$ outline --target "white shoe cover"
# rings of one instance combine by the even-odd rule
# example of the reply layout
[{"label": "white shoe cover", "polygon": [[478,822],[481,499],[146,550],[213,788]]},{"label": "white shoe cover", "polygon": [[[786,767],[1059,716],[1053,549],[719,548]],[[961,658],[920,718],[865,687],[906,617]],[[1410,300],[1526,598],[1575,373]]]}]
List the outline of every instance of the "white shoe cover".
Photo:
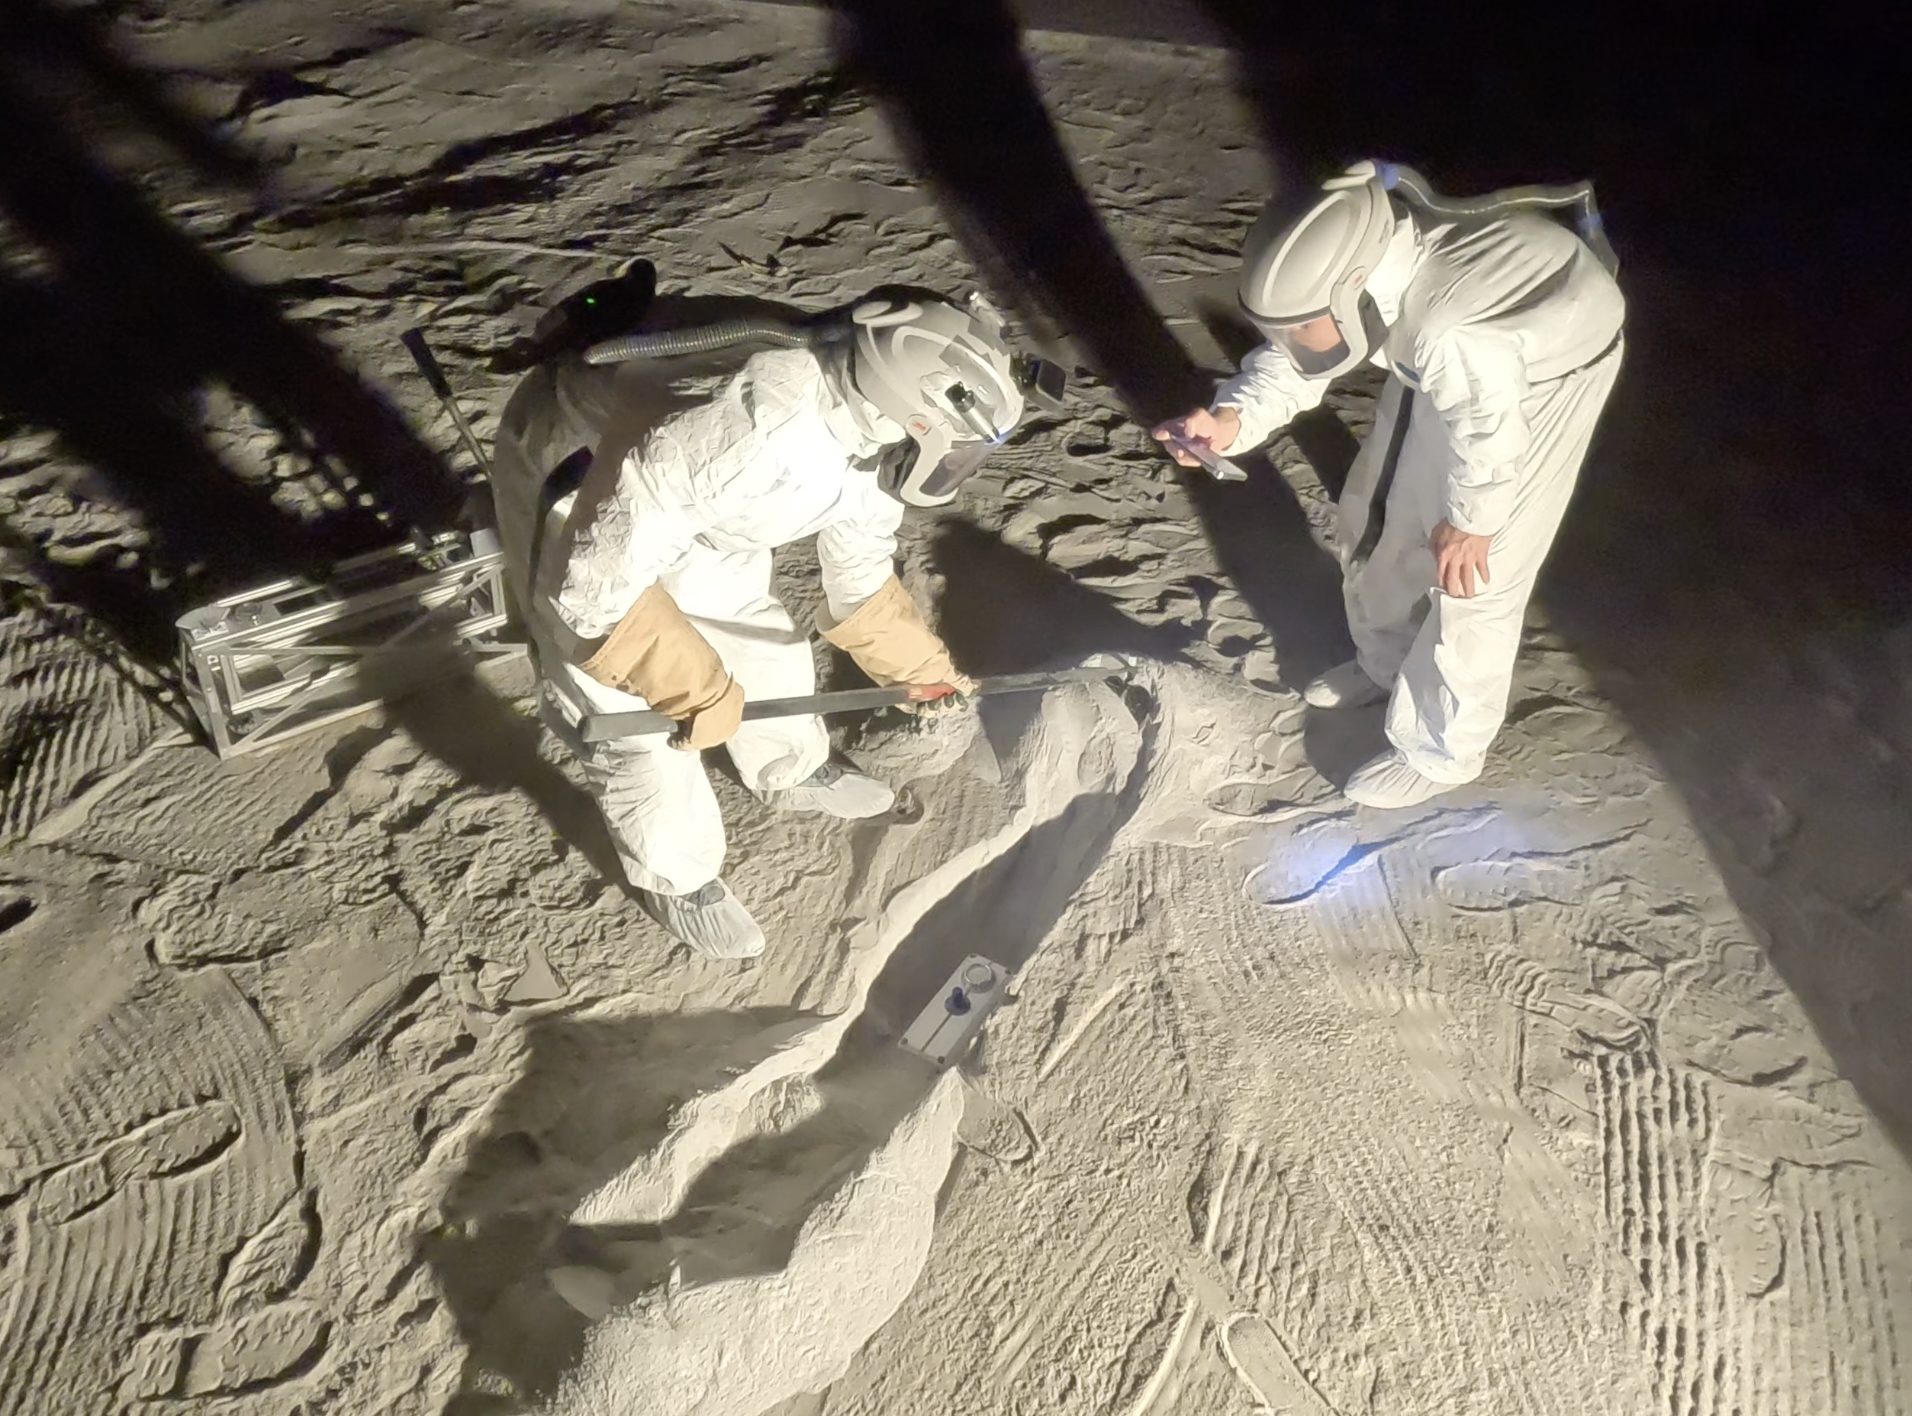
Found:
[{"label": "white shoe cover", "polygon": [[762,793],[762,799],[775,809],[801,813],[823,813],[843,819],[861,819],[883,815],[894,806],[895,793],[889,786],[860,772],[832,763],[826,763],[805,781],[792,788]]},{"label": "white shoe cover", "polygon": [[763,954],[766,939],[759,925],[722,879],[717,879],[687,895],[669,895],[640,888],[635,891],[641,907],[667,931],[700,954],[717,959],[748,959]]},{"label": "white shoe cover", "polygon": [[1311,706],[1326,709],[1359,707],[1383,700],[1389,696],[1390,690],[1374,682],[1356,662],[1351,660],[1325,672],[1311,681],[1304,690],[1304,699]]},{"label": "white shoe cover", "polygon": [[1359,805],[1394,810],[1418,805],[1454,788],[1455,784],[1442,783],[1426,777],[1411,767],[1398,751],[1390,751],[1375,758],[1356,771],[1346,785],[1344,796]]}]

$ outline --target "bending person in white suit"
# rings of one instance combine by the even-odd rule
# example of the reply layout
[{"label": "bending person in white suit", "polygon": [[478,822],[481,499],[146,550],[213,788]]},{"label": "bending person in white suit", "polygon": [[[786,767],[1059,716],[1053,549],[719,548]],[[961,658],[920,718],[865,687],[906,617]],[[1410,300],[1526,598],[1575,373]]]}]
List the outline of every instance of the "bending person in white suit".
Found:
[{"label": "bending person in white suit", "polygon": [[[800,346],[754,353],[714,398],[619,434],[633,402],[597,369],[576,361],[534,372],[508,406],[497,444],[499,521],[544,678],[545,712],[568,737],[581,715],[655,708],[680,722],[675,736],[619,740],[584,748],[586,772],[641,905],[676,937],[714,957],[750,957],[764,948],[763,932],[720,875],[726,853],[722,819],[699,752],[725,745],[745,785],[772,807],[856,818],[883,814],[894,802],[890,787],[831,761],[827,728],[817,716],[742,721],[745,698],[790,698],[815,692],[812,642],[772,592],[772,550],[814,536],[826,602],[820,629],[879,683],[970,687],[895,575],[896,534],[906,505],[942,505],[1020,418],[1024,399],[999,315],[979,299],[963,307],[928,292],[902,292],[860,303],[832,338],[781,339]],[[552,497],[552,475],[590,466],[580,490]],[[635,351],[649,339],[671,353],[672,335],[618,342]]]},{"label": "bending person in white suit", "polygon": [[[1373,431],[1357,458],[1337,507],[1346,612],[1358,657],[1309,683],[1304,696],[1316,708],[1348,707],[1388,698],[1387,735],[1393,749],[1357,770],[1345,789],[1351,800],[1377,807],[1409,807],[1476,778],[1505,716],[1525,610],[1622,361],[1624,305],[1588,187],[1519,190],[1465,203],[1439,198],[1409,169],[1368,162],[1298,197],[1272,201],[1246,244],[1240,290],[1246,312],[1266,337],[1210,405],[1155,429],[1158,439],[1179,436],[1225,454],[1250,450],[1323,399],[1329,380],[1371,360],[1390,372]],[[1579,206],[1579,235],[1541,210]]]}]

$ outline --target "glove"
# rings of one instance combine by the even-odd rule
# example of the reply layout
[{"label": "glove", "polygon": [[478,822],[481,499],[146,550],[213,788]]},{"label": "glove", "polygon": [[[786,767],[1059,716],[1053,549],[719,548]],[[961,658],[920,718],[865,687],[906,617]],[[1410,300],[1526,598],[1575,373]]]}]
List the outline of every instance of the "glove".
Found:
[{"label": "glove", "polygon": [[880,589],[838,625],[818,625],[827,641],[848,653],[878,685],[950,685],[957,693],[905,704],[912,712],[937,713],[952,711],[964,705],[963,695],[975,690],[977,681],[957,671],[945,644],[928,626],[902,584],[892,574]]},{"label": "glove", "polygon": [[697,751],[721,745],[732,736],[741,722],[745,699],[743,688],[732,678],[727,678],[727,685],[723,694],[711,705],[682,720],[678,729],[667,741],[669,746],[684,751]]},{"label": "glove", "polygon": [[639,597],[593,655],[579,666],[595,682],[643,698],[652,708],[680,721],[680,728],[669,741],[682,750],[699,750],[728,741],[740,722],[745,696],[714,650],[683,615],[676,603],[660,585],[653,585]]},{"label": "glove", "polygon": [[921,718],[936,719],[957,713],[967,708],[970,695],[976,687],[975,679],[956,672],[947,684],[932,686],[939,688],[947,686],[951,691],[921,698],[913,698],[902,705],[904,711]]}]

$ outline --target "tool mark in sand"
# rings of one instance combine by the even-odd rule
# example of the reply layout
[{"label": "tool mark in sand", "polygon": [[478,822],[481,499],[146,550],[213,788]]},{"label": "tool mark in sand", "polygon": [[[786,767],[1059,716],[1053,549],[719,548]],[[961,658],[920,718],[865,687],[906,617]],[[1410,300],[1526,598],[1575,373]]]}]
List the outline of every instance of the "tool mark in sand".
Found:
[{"label": "tool mark in sand", "polygon": [[[1289,1343],[1262,1310],[1272,1306],[1286,1323],[1288,1314],[1308,1305],[1300,1253],[1292,1245],[1290,1198],[1278,1168],[1257,1141],[1229,1141],[1225,1147],[1226,1161],[1209,1189],[1200,1248],[1232,1280],[1226,1293],[1213,1292],[1213,1284],[1196,1285],[1211,1307],[1221,1357],[1263,1411],[1293,1412],[1298,1416],[1333,1416],[1334,1408],[1320,1388],[1302,1370]],[[1200,1190],[1191,1193],[1191,1204],[1200,1200]]]},{"label": "tool mark in sand", "polygon": [[[1134,1399],[1125,1409],[1125,1416],[1147,1416],[1158,1409],[1172,1409],[1171,1387],[1175,1384],[1186,1361],[1191,1336],[1202,1313],[1201,1306],[1192,1294],[1183,1294],[1167,1341],[1158,1357],[1154,1368]],[[1165,1287],[1164,1300],[1172,1300],[1179,1291],[1171,1282]],[[1164,1407],[1164,1399],[1168,1398],[1168,1407]]]},{"label": "tool mark in sand", "polygon": [[[1515,1081],[1481,1055],[1444,993],[1429,981],[1470,965],[1484,951],[1478,941],[1461,937],[1454,921],[1444,921],[1427,885],[1433,878],[1418,842],[1364,862],[1319,900],[1315,920],[1330,967],[1349,1002],[1370,1017],[1388,1021],[1415,1082],[1435,1101],[1465,1104],[1484,1122],[1477,1144],[1498,1149],[1504,1206],[1521,1221],[1515,1236],[1524,1266],[1560,1285],[1572,1281],[1559,1256],[1569,1251],[1576,1217],[1595,1218],[1589,1196],[1551,1151],[1545,1129],[1520,1098]],[[1579,1026],[1591,1036],[1630,1046],[1644,1035],[1646,1025],[1622,1008],[1554,986],[1538,965],[1502,951],[1488,951],[1487,975],[1520,1004]]]},{"label": "tool mark in sand", "polygon": [[[1156,1367],[1128,1407],[1125,1416],[1145,1416],[1168,1403],[1172,1407],[1174,1392],[1191,1357],[1192,1338],[1198,1331],[1198,1324],[1205,1316],[1221,1321],[1201,1303],[1196,1283],[1185,1283],[1173,1291],[1182,1291],[1181,1304],[1169,1340],[1159,1356]],[[1207,1185],[1207,1171],[1198,1176],[1189,1196],[1192,1217],[1200,1210],[1202,1222],[1194,1237],[1202,1250],[1212,1256],[1217,1253],[1217,1238],[1231,1181],[1235,1179],[1239,1152],[1231,1142],[1227,1147],[1228,1162],[1217,1182]]]},{"label": "tool mark in sand", "polygon": [[[1395,1346],[1335,1354],[1336,1386],[1354,1410],[1376,1389],[1410,1383],[1432,1404],[1461,1405],[1479,1383],[1516,1391],[1529,1411],[1592,1416],[1593,1407],[1563,1400],[1522,1380],[1513,1333],[1535,1316],[1516,1303],[1506,1313],[1487,1310],[1465,1277],[1478,1236],[1455,1222],[1443,1178],[1468,1167],[1449,1153],[1451,1138],[1441,1119],[1449,1108],[1431,1108],[1414,1092],[1409,1069],[1388,1061],[1383,1051],[1374,1112],[1311,1151],[1307,1191],[1312,1201],[1299,1229],[1311,1237],[1308,1253],[1290,1247],[1285,1213],[1294,1202],[1276,1176],[1249,1184],[1244,1177],[1270,1167],[1244,1142],[1212,1161],[1190,1199],[1192,1225],[1206,1234],[1210,1204],[1218,1205],[1211,1319],[1219,1326],[1236,1314],[1260,1311],[1286,1350],[1314,1354],[1318,1368],[1332,1344],[1377,1317],[1391,1329],[1415,1334],[1414,1347],[1454,1354],[1436,1373],[1404,1367]],[[1260,1094],[1290,1096],[1299,1080],[1274,1057],[1264,1040],[1249,1035],[1234,1042],[1241,1073],[1233,1079],[1237,1104],[1253,1109]],[[1210,1009],[1220,1011],[1255,950],[1246,935],[1194,962],[1183,977]],[[1327,948],[1288,946],[1257,967],[1277,969],[1287,986],[1311,991],[1323,983],[1348,987],[1335,973]],[[1258,1330],[1237,1326],[1235,1348],[1244,1370],[1267,1376],[1268,1345]],[[1492,1172],[1499,1161],[1493,1134],[1482,1139],[1476,1164]],[[1251,1289],[1258,1271],[1266,1276],[1256,1298],[1230,1296],[1234,1288]],[[1571,1340],[1548,1322],[1543,1335],[1557,1347]],[[1406,947],[1405,938],[1384,943],[1387,956]],[[1389,1011],[1362,1008],[1360,1016],[1391,1019]],[[1376,874],[1371,863],[1356,873]]]},{"label": "tool mark in sand", "polygon": [[990,1370],[990,1379],[1004,1391],[1019,1377],[1035,1349],[1035,1338],[1047,1328],[1055,1317],[1073,1309],[1095,1275],[1104,1266],[1120,1235],[1112,1225],[1081,1259],[1065,1282],[1044,1301],[1034,1303],[1001,1340]]},{"label": "tool mark in sand", "polygon": [[[1594,1199],[1549,1148],[1543,1128],[1495,1065],[1477,1054],[1468,1030],[1431,980],[1459,967],[1479,948],[1456,936],[1434,896],[1427,840],[1404,836],[1366,853],[1309,901],[1323,962],[1357,1019],[1384,1024],[1396,1043],[1393,1059],[1377,1059],[1397,1072],[1405,1086],[1438,1104],[1431,1114],[1402,1113],[1395,1127],[1348,1135],[1332,1161],[1330,1190],[1361,1240],[1364,1260],[1386,1290],[1400,1292],[1415,1328],[1454,1357],[1454,1380],[1500,1386],[1524,1411],[1592,1412],[1594,1398],[1549,1365],[1516,1362],[1508,1345],[1517,1331],[1584,1371],[1610,1366],[1601,1356],[1605,1335],[1566,1317],[1549,1296],[1582,1286],[1566,1257],[1578,1248],[1573,1237],[1599,1221]],[[1492,1310],[1460,1296],[1458,1236],[1441,1232],[1436,1208],[1414,1197],[1434,1175],[1498,1174],[1503,1225],[1494,1241],[1507,1274],[1519,1276]],[[1456,1104],[1478,1119],[1457,1132]]]},{"label": "tool mark in sand", "polygon": [[964,1148],[1005,1165],[1025,1165],[1034,1160],[1041,1148],[1036,1132],[1021,1108],[999,1099],[972,1082],[965,1086],[965,1106],[957,1135]]},{"label": "tool mark in sand", "polygon": [[[1884,1273],[1879,1228],[1854,1174],[1777,1162],[1773,1177],[1716,1201],[1713,1192],[1723,1181],[1715,1155],[1724,1125],[1719,1087],[1700,1074],[1640,1052],[1600,1052],[1589,1063],[1598,1119],[1605,1214],[1634,1280],[1609,1297],[1652,1372],[1657,1410],[1667,1416],[1883,1416],[1904,1410],[1892,1293]],[[1768,1277],[1753,1294],[1730,1280],[1727,1268],[1744,1239],[1722,1225],[1765,1203],[1789,1216]]]},{"label": "tool mark in sand", "polygon": [[1722,1276],[1701,1226],[1706,1166],[1717,1127],[1712,1098],[1702,1078],[1629,1054],[1597,1054],[1593,1068],[1602,1135],[1602,1187],[1606,1216],[1638,1285],[1615,1294],[1614,1303],[1627,1330],[1644,1353],[1649,1354],[1656,1402],[1666,1416],[1709,1416],[1734,1410],[1739,1374],[1730,1342]]},{"label": "tool mark in sand", "polygon": [[1878,1218],[1870,1212],[1854,1175],[1786,1166],[1781,1188],[1792,1193],[1793,1249],[1801,1256],[1802,1302],[1824,1336],[1824,1349],[1815,1355],[1809,1388],[1827,1411],[1854,1416],[1879,1416],[1907,1410],[1904,1372],[1900,1360],[1898,1325],[1906,1318],[1903,1297],[1892,1292],[1884,1268],[1885,1247]]},{"label": "tool mark in sand", "polygon": [[1119,979],[1102,992],[1080,1016],[1071,1021],[1066,1029],[1059,1037],[1039,1067],[1037,1081],[1046,1081],[1052,1073],[1081,1042],[1102,1016],[1115,1002],[1130,990],[1133,981],[1125,977]]},{"label": "tool mark in sand", "polygon": [[[1163,1257],[1190,1295],[1189,1304],[1200,1309],[1216,1328],[1222,1358],[1257,1402],[1257,1410],[1292,1416],[1336,1416],[1335,1408],[1302,1369],[1279,1331],[1263,1314],[1249,1307],[1211,1254],[1185,1246],[1175,1252],[1163,1246]],[[1165,1359],[1164,1371],[1173,1371]]]}]

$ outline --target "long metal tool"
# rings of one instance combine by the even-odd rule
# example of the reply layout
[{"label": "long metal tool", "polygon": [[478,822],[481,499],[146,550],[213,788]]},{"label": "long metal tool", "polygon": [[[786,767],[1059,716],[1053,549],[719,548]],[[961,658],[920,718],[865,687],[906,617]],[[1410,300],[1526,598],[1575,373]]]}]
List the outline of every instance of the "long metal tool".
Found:
[{"label": "long metal tool", "polygon": [[458,405],[449,383],[427,342],[422,328],[414,328],[402,334],[401,339],[428,383],[452,419],[463,443],[480,471],[489,479],[491,474],[490,464],[482,446]]},{"label": "long metal tool", "polygon": [[[790,698],[747,701],[741,717],[746,721],[792,716],[821,715],[870,710],[932,700],[945,695],[932,691],[945,685],[855,689]],[[1124,659],[1108,663],[1052,672],[999,676],[980,680],[969,696],[987,696],[1040,691],[1064,685],[1127,678],[1133,667]],[[577,736],[583,743],[593,743],[672,732],[681,726],[678,721],[653,709],[628,712],[588,714],[579,719]]]}]

